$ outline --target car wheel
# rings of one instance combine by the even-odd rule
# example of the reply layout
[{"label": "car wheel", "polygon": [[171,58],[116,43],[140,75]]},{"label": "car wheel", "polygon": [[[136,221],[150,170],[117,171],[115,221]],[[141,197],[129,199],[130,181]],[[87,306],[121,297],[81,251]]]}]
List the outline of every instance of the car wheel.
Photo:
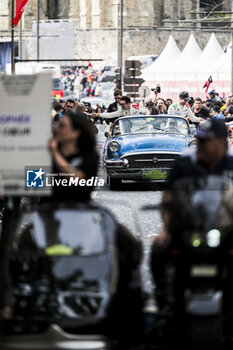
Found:
[{"label": "car wheel", "polygon": [[116,190],[120,189],[121,185],[121,179],[115,179],[108,177],[108,181],[109,189],[112,190]]}]

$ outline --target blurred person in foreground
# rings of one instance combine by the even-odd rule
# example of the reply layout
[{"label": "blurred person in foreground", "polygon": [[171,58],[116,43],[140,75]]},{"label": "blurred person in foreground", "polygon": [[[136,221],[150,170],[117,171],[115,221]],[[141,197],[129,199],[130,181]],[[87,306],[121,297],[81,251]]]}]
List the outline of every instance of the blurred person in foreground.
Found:
[{"label": "blurred person in foreground", "polygon": [[[169,176],[166,186],[166,190],[163,195],[162,204],[171,203],[172,199],[172,191],[177,180],[184,178],[205,177],[209,175],[224,175],[232,178],[233,172],[233,157],[228,151],[228,130],[226,125],[223,120],[217,119],[212,119],[201,125],[197,130],[197,148],[187,152],[176,160]],[[151,260],[151,266],[154,279],[156,283],[162,279],[164,270],[163,269],[164,263],[166,263],[168,256],[168,251],[172,241],[171,235],[169,231],[171,214],[168,209],[164,209],[162,213],[163,229],[153,242]],[[157,285],[156,295],[158,300],[162,298],[161,293],[162,286]]]},{"label": "blurred person in foreground", "polygon": [[[98,162],[99,157],[96,151],[96,141],[89,123],[84,114],[67,111],[63,115],[54,132],[54,137],[49,142],[49,149],[50,149],[53,161],[53,172],[67,174],[63,176],[59,176],[59,179],[68,179],[73,176],[75,178],[88,180],[97,176]],[[83,201],[85,202],[89,200],[93,186],[83,185],[85,186],[68,186],[64,187],[55,185],[53,189],[53,194],[52,199],[58,201],[68,200]]]},{"label": "blurred person in foreground", "polygon": [[[53,161],[53,173],[62,173],[55,179],[60,180],[68,180],[72,177],[79,180],[79,185],[65,186],[54,185],[53,190],[53,194],[51,198],[51,203],[68,202],[76,201],[74,202],[88,203],[94,186],[85,185],[81,185],[80,181],[84,180],[89,181],[96,177],[98,165],[98,156],[96,150],[96,141],[86,117],[81,114],[68,111],[64,113],[55,130],[55,135],[49,142],[49,147]],[[123,350],[126,341],[134,343],[139,342],[141,333],[142,313],[142,300],[140,282],[140,264],[142,256],[142,247],[140,242],[133,236],[129,230],[120,223],[116,223],[116,237],[115,242],[119,256],[118,263],[116,267],[118,276],[115,295],[109,311],[107,322],[103,323],[103,332],[114,338],[118,338],[122,346],[118,348]],[[11,320],[13,301],[13,292],[14,284],[11,280],[11,275],[9,267],[9,253],[12,242],[12,236],[7,229],[1,239],[0,244],[0,309],[1,317],[5,320]],[[40,203],[46,203],[50,202],[46,196]]]},{"label": "blurred person in foreground", "polygon": [[168,114],[173,115],[179,115],[186,118],[189,121],[196,123],[200,123],[202,120],[202,118],[196,117],[189,106],[188,103],[190,99],[189,94],[187,91],[182,91],[179,95],[179,101],[170,105],[169,109],[168,110]]}]

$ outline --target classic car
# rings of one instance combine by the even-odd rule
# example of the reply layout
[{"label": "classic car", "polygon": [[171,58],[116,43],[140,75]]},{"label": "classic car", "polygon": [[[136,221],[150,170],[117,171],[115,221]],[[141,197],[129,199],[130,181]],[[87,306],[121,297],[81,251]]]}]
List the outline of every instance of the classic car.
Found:
[{"label": "classic car", "polygon": [[171,169],[176,158],[182,154],[185,148],[191,147],[195,147],[195,139],[188,122],[185,118],[179,116],[169,115],[150,116],[146,115],[131,116],[122,117],[115,121],[111,133],[106,133],[107,141],[105,146],[103,162],[107,177],[107,181],[110,189],[118,189],[122,180],[157,181],[166,181],[170,169]]}]

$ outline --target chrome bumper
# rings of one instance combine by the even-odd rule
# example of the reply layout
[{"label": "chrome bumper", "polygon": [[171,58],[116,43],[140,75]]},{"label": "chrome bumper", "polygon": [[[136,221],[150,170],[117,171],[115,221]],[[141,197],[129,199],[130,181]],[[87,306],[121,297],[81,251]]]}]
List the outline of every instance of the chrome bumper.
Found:
[{"label": "chrome bumper", "polygon": [[58,350],[66,350],[70,349],[75,350],[106,350],[110,348],[109,344],[107,341],[107,339],[102,336],[94,335],[77,335],[69,334],[63,331],[59,326],[55,325],[51,325],[47,331],[41,334],[31,335],[17,335],[13,336],[5,337],[1,340],[0,346],[1,350]]}]

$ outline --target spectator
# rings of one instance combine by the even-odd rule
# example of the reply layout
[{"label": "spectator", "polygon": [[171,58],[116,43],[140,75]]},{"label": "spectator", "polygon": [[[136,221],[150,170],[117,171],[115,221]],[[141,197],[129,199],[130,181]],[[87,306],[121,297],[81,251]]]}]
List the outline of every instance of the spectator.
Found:
[{"label": "spectator", "polygon": [[65,104],[64,111],[64,112],[73,111],[75,110],[75,101],[71,99],[68,99]]},{"label": "spectator", "polygon": [[158,98],[157,102],[155,106],[157,113],[155,114],[167,114],[167,108],[165,100],[162,98]]},{"label": "spectator", "polygon": [[202,102],[201,98],[197,97],[196,99],[195,97],[195,100],[192,110],[196,117],[201,118],[206,120],[206,119],[210,118],[210,115],[208,110],[202,106]]},{"label": "spectator", "polygon": [[221,102],[221,98],[220,98],[215,90],[211,90],[213,91],[210,91],[208,95],[209,95],[209,99],[207,95],[207,102],[211,102],[213,103],[217,102]]},{"label": "spectator", "polygon": [[155,106],[153,102],[152,101],[148,101],[145,105],[145,106],[148,110],[150,115],[155,115],[159,113],[156,113],[155,108]]},{"label": "spectator", "polygon": [[55,113],[54,118],[53,116],[53,121],[56,122],[58,122],[62,116],[62,105],[58,102],[55,101],[53,104],[54,109]]},{"label": "spectator", "polygon": [[61,99],[60,102],[60,103],[62,107],[63,110],[65,106],[65,100]]},{"label": "spectator", "polygon": [[166,104],[168,107],[169,109],[170,105],[174,104],[173,103],[172,99],[168,98],[167,97]]},{"label": "spectator", "polygon": [[84,113],[86,108],[85,104],[81,102],[79,103],[78,104],[76,108],[76,111],[82,113]]},{"label": "spectator", "polygon": [[215,105],[212,110],[212,119],[221,119],[225,120],[225,116],[221,113],[219,106]]}]

